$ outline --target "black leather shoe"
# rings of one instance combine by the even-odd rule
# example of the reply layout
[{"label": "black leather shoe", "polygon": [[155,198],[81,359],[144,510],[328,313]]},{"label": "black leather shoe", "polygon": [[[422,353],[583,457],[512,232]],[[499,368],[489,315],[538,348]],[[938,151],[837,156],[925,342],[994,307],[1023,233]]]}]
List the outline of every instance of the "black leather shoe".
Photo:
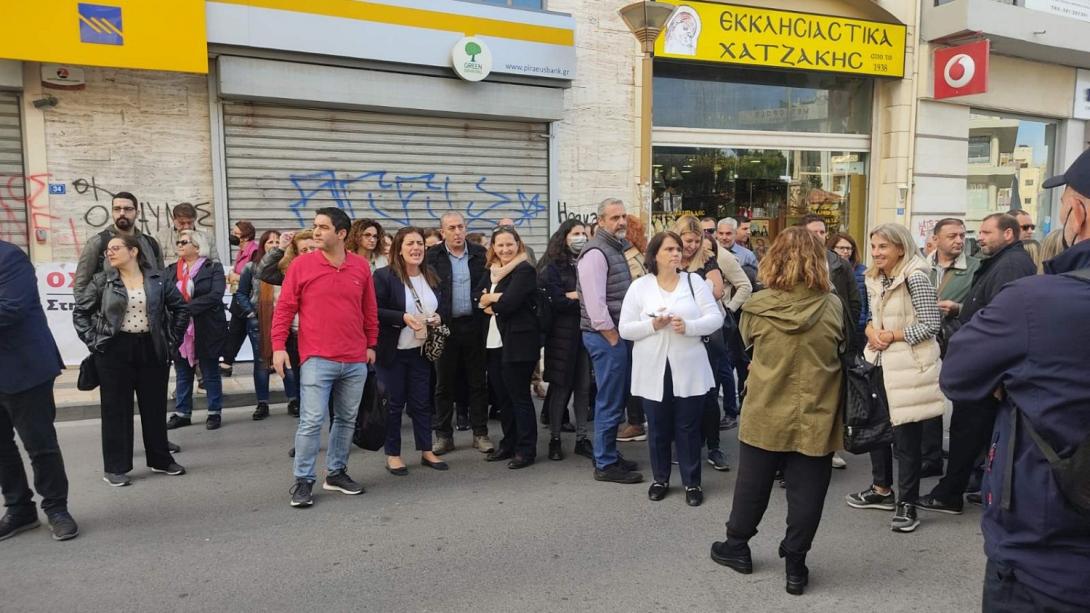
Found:
[{"label": "black leather shoe", "polygon": [[517,455],[515,455],[507,465],[508,468],[515,470],[525,468],[535,463],[535,458],[528,458]]},{"label": "black leather shoe", "polygon": [[299,403],[298,399],[293,399],[288,402],[287,409],[288,414],[294,417],[298,418],[300,414],[300,410]]},{"label": "black leather shoe", "polygon": [[686,487],[686,503],[688,506],[695,507],[700,506],[703,502],[704,497],[702,490],[699,486],[694,487]]},{"label": "black leather shoe", "polygon": [[664,499],[668,492],[669,483],[653,482],[649,488],[648,492],[648,496],[651,501],[660,501]]},{"label": "black leather shoe", "polygon": [[168,450],[171,454],[178,453],[182,451],[181,447],[176,444],[172,442],[168,441],[167,446],[168,446]]},{"label": "black leather shoe", "polygon": [[808,575],[787,575],[786,580],[786,593],[794,595],[801,595],[803,594],[808,583]]},{"label": "black leather shoe", "polygon": [[488,462],[498,462],[500,461],[509,460],[514,457],[513,451],[506,451],[498,449],[486,456],[485,461]]},{"label": "black leather shoe", "polygon": [[456,417],[456,424],[455,429],[458,431],[467,431],[471,428],[469,422],[468,415],[463,413],[458,413]]},{"label": "black leather shoe", "polygon": [[33,529],[40,525],[36,510],[34,513],[23,516],[14,515],[10,512],[0,517],[0,541],[5,540],[25,531]]},{"label": "black leather shoe", "polygon": [[710,556],[712,560],[719,564],[730,568],[742,574],[751,574],[753,570],[751,553],[748,545],[733,549],[728,547],[726,542],[714,542],[711,548]]},{"label": "black leather shoe", "polygon": [[168,420],[165,429],[170,430],[191,425],[191,417],[183,417],[177,414],[173,414]]},{"label": "black leather shoe", "polygon": [[787,554],[781,546],[779,553],[781,557],[785,557],[786,581],[786,593],[794,595],[802,595],[808,583],[809,570],[805,564],[805,554],[800,555],[794,554]]},{"label": "black leather shoe", "polygon": [[422,457],[421,462],[422,465],[439,471],[446,471],[449,469],[449,465],[444,461],[438,461],[432,462],[427,459]]},{"label": "black leather shoe", "polygon": [[269,417],[269,407],[267,403],[262,402],[257,405],[255,410],[252,415],[252,420],[257,421],[263,420]]},{"label": "black leather shoe", "polygon": [[549,443],[548,456],[549,459],[555,461],[563,460],[564,456],[562,449],[561,438],[552,438]]},{"label": "black leather shoe", "polygon": [[404,476],[408,474],[408,470],[406,466],[403,466],[395,468],[390,466],[387,462],[385,466],[388,472],[392,475],[397,476]]},{"label": "black leather shoe", "polygon": [[937,463],[929,462],[921,464],[921,469],[920,478],[939,477],[943,476],[943,469],[941,461]]},{"label": "black leather shoe", "polygon": [[209,414],[206,420],[206,430],[218,430],[221,426],[221,416],[218,414]]},{"label": "black leather shoe", "polygon": [[618,463],[621,468],[629,472],[634,472],[639,470],[639,465],[637,462],[625,459],[618,451]]}]

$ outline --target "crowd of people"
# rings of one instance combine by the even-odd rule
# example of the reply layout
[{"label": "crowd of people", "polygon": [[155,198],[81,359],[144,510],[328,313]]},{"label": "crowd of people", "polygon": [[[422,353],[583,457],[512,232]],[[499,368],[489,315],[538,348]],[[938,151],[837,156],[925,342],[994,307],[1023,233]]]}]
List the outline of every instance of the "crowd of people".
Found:
[{"label": "crowd of people", "polygon": [[[961,514],[966,500],[983,504],[988,567],[984,599],[998,610],[1017,610],[1015,599],[1070,611],[1090,600],[1084,572],[1090,563],[1090,527],[1067,491],[1051,482],[1050,461],[1039,440],[1051,441],[1062,458],[1085,451],[1090,424],[1090,392],[1079,382],[1086,355],[1090,254],[1090,154],[1083,154],[1067,173],[1045,184],[1062,186],[1061,227],[1035,248],[1033,219],[1020,210],[987,215],[975,233],[981,256],[972,255],[962,219],[941,219],[922,251],[906,226],[885,222],[868,231],[869,265],[852,235],[828,231],[824,217],[809,215],[779,233],[760,257],[747,247],[749,220],[679,217],[669,230],[650,237],[620,199],[601,201],[593,224],[569,219],[556,230],[538,259],[511,219],[500,219],[489,236],[474,240],[459,212],[444,213],[437,228],[400,227],[391,237],[377,220],[352,220],[339,207],[316,210],[311,230],[262,232],[240,220],[230,230],[236,258],[229,268],[219,262],[209,236],[194,228],[195,209],[183,204],[175,208],[175,262],[167,266],[157,241],[136,228],[137,199],[124,191],[112,199],[113,225],[92,237],[83,249],[75,277],[75,328],[90,352],[79,377],[100,389],[104,482],[117,487],[131,484],[134,395],[139,412],[147,466],[155,473],[183,476],[167,431],[191,425],[195,383],[207,390],[207,430],[221,428],[222,382],[247,338],[254,352],[255,422],[269,418],[269,374],[283,378],[288,413],[299,419],[294,441],[291,507],[312,506],[323,425],[330,423],[323,489],[355,496],[365,489],[347,473],[349,451],[372,377],[385,396],[385,469],[397,477],[410,473],[402,452],[401,416],[408,414],[421,466],[446,472],[457,431],[471,431],[471,448],[515,471],[536,463],[539,419],[548,426],[548,459],[564,460],[563,432],[575,433],[574,454],[591,460],[594,480],[631,485],[645,480],[637,463],[621,455],[617,441],[648,441],[651,502],[666,499],[676,463],[687,506],[703,504],[701,465],[723,472],[732,468],[720,435],[737,427],[740,451],[726,538],[711,545],[711,559],[744,574],[754,571],[748,541],[756,533],[776,482],[787,489],[787,531],[780,545],[788,593],[803,594],[810,578],[806,558],[819,526],[833,468],[842,468],[844,357],[853,354],[880,368],[893,441],[870,452],[871,484],[845,498],[848,508],[886,510],[893,532],[910,533],[920,526],[919,510]],[[52,380],[63,367],[37,300],[33,268],[21,250],[0,242],[0,470],[7,512],[0,522],[0,540],[38,524],[13,434],[17,430],[34,465],[35,485],[56,539],[73,538],[79,531],[67,508],[67,483],[53,425]],[[945,467],[942,416],[953,400]],[[547,382],[542,415],[535,414],[532,393]],[[174,411],[167,419],[170,365],[175,369]],[[489,435],[489,416],[499,418],[503,437],[495,444]],[[942,476],[931,492],[920,495],[921,478]]]}]

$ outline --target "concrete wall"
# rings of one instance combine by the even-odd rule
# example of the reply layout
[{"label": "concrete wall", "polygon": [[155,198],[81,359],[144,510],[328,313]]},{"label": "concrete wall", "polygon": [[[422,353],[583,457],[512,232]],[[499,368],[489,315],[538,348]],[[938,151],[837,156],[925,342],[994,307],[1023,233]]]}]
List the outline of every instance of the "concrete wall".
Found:
[{"label": "concrete wall", "polygon": [[[111,193],[130,190],[142,203],[137,227],[156,236],[167,254],[173,253],[169,207],[187,200],[198,207],[198,228],[211,232],[214,222],[211,203],[212,186],[207,79],[200,75],[87,67],[87,87],[81,91],[50,90],[59,100],[57,107],[40,112],[44,126],[45,168],[27,166],[28,184],[38,181],[64,185],[65,195],[43,194],[29,204],[33,217],[31,232],[36,261],[74,261],[87,238],[112,222],[110,209]],[[35,135],[31,134],[27,147],[32,148]]]}]

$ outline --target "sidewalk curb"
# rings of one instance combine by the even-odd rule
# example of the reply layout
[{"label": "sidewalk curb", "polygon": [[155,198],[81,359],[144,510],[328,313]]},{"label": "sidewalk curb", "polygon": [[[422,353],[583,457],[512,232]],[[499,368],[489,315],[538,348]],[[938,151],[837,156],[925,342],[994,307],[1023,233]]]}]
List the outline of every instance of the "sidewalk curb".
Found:
[{"label": "sidewalk curb", "polygon": [[[67,421],[73,421],[89,419],[97,419],[101,417],[100,403],[90,404],[81,404],[61,406],[57,406],[55,422]],[[233,408],[249,406],[257,407],[257,397],[255,393],[243,393],[225,394],[223,398],[223,408]],[[282,392],[270,391],[269,405],[286,403],[287,399]],[[202,395],[194,398],[194,410],[207,410],[207,397]],[[168,415],[172,410],[174,402],[168,398]],[[138,410],[134,406],[134,414],[138,414]]]}]

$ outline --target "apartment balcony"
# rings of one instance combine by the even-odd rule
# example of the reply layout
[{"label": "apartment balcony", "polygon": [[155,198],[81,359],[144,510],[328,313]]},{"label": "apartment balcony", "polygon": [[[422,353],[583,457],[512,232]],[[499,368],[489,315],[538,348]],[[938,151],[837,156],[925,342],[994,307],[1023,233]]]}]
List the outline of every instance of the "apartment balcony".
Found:
[{"label": "apartment balcony", "polygon": [[924,3],[921,28],[921,33],[925,41],[954,43],[982,36],[990,39],[993,53],[1050,63],[1090,68],[1090,21],[1026,8],[1023,0],[919,0]]}]

